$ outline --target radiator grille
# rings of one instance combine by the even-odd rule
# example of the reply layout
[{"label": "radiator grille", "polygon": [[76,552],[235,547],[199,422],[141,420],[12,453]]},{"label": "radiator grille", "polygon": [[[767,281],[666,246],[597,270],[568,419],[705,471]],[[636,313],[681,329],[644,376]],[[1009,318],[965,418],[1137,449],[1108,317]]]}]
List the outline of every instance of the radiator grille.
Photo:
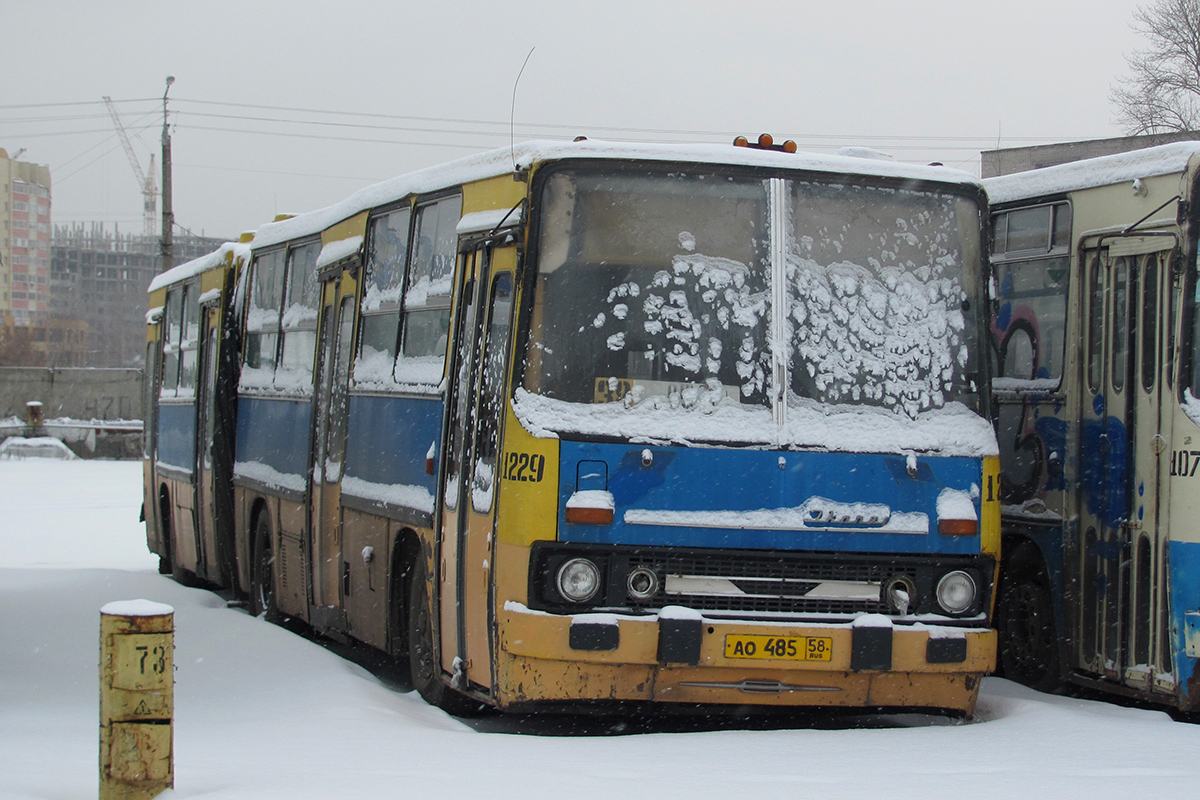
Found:
[{"label": "radiator grille", "polygon": [[[985,555],[909,554],[761,551],[599,545],[545,542],[534,544],[530,596],[535,608],[557,613],[575,613],[588,608],[651,614],[667,606],[684,606],[704,612],[707,616],[737,618],[762,617],[838,621],[872,612],[896,617],[898,610],[887,595],[893,580],[910,592],[907,615],[933,614],[944,617],[933,596],[938,579],[951,570],[966,570],[973,576],[981,592],[974,606],[962,615],[974,624],[987,624],[981,610],[989,607],[994,560]],[[567,602],[558,594],[554,577],[562,565],[575,556],[592,559],[602,570],[604,588],[585,604]],[[627,590],[627,576],[639,567],[653,571],[658,580],[656,594],[643,600],[634,600]]]},{"label": "radiator grille", "polygon": [[839,615],[843,614],[888,613],[888,608],[877,593],[873,599],[853,599],[807,598],[808,594],[824,583],[833,581],[863,584],[881,584],[896,573],[896,568],[869,562],[848,563],[814,558],[756,557],[742,553],[735,556],[676,556],[664,558],[646,554],[629,557],[629,567],[644,566],[662,574],[726,579],[744,594],[725,594],[717,595],[668,593],[665,580],[656,596],[647,602],[649,606],[681,605],[705,611],[740,611]]}]

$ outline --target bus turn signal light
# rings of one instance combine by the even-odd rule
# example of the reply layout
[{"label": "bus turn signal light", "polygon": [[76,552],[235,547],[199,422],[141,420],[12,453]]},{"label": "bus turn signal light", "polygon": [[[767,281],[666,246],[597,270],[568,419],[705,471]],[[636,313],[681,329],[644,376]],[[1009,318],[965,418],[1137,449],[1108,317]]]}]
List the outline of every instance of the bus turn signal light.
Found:
[{"label": "bus turn signal light", "polygon": [[574,492],[567,501],[565,510],[566,522],[574,524],[607,525],[613,524],[615,503],[611,493],[603,490],[583,490]]},{"label": "bus turn signal light", "polygon": [[566,519],[568,523],[577,524],[610,525],[614,518],[614,512],[612,508],[594,508],[577,506],[566,508]]},{"label": "bus turn signal light", "polygon": [[938,525],[938,530],[940,534],[950,536],[975,536],[978,532],[978,524],[976,519],[952,519],[944,518],[939,520]]}]

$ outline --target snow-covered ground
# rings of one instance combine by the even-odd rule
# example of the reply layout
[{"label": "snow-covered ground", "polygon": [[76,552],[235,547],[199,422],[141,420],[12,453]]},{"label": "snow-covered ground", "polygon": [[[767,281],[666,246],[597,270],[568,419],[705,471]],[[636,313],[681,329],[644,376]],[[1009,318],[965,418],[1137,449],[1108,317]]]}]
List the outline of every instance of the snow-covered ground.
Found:
[{"label": "snow-covered ground", "polygon": [[1117,797],[1194,798],[1200,781],[1200,726],[1174,721],[1163,713],[1035,693],[999,678],[986,680],[975,721],[963,724],[919,715],[872,717],[796,715],[780,720],[609,721],[493,717],[467,723],[446,715],[309,640],[233,609],[214,593],[182,587],[158,575],[139,521],[141,466],[135,462],[25,460],[0,463],[0,798],[93,798],[98,786],[98,610],[110,601],[147,598],[176,608],[176,790],[163,796],[213,799],[406,797],[589,798],[922,798],[1113,798]]}]

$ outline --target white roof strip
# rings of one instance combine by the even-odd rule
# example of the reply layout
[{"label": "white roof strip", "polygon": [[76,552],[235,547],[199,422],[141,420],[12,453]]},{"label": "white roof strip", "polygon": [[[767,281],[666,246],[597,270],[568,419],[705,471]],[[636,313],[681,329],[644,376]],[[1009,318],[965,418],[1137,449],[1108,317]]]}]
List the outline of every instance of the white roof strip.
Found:
[{"label": "white roof strip", "polygon": [[991,203],[1003,203],[1052,195],[1184,171],[1191,157],[1200,153],[1200,140],[1169,144],[986,179],[983,181]]},{"label": "white roof strip", "polygon": [[563,159],[632,159],[669,162],[676,161],[706,164],[725,164],[814,171],[838,175],[877,176],[936,181],[966,186],[981,186],[979,179],[964,172],[947,168],[828,155],[777,152],[712,144],[701,145],[622,143],[587,140],[579,142],[535,141],[483,153],[404,175],[364,188],[339,203],[285,220],[265,224],[255,232],[254,247],[259,248],[318,233],[354,215],[407,197],[463,183],[510,174],[516,169],[526,169],[538,160]]},{"label": "white roof strip", "polygon": [[211,253],[204,255],[173,268],[156,276],[151,282],[147,290],[148,292],[183,281],[220,266],[228,253],[233,253],[235,259],[239,256],[248,256],[250,252],[250,244],[227,242]]},{"label": "white roof strip", "polygon": [[500,225],[513,226],[520,224],[523,218],[523,206],[512,209],[498,209],[485,211],[471,212],[463,215],[456,227],[456,232],[460,235],[477,233],[494,230]]},{"label": "white roof strip", "polygon": [[324,245],[316,261],[316,267],[318,271],[345,258],[357,254],[361,249],[364,238],[361,234],[344,239],[330,242]]}]

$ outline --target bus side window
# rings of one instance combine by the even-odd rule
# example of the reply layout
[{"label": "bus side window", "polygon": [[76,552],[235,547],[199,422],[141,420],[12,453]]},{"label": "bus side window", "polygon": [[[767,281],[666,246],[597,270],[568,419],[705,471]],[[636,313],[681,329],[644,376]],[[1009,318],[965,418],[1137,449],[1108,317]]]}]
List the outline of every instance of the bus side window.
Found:
[{"label": "bus side window", "polygon": [[274,381],[276,388],[309,391],[312,387],[317,337],[316,326],[318,314],[319,292],[316,274],[316,262],[320,249],[320,242],[311,242],[289,249],[287,261],[286,295],[281,327],[282,337],[281,355]]},{"label": "bus side window", "polygon": [[1100,255],[1095,253],[1091,255],[1088,267],[1089,281],[1087,353],[1088,371],[1088,387],[1092,393],[1100,392],[1103,364],[1103,318],[1106,273]]},{"label": "bus side window", "polygon": [[486,513],[491,507],[495,482],[495,467],[498,439],[500,413],[502,409],[510,326],[512,315],[512,273],[500,273],[493,282],[489,322],[481,367],[482,382],[479,401],[479,418],[475,449],[475,464],[472,469],[473,481],[472,497],[474,510],[479,513]]},{"label": "bus side window", "polygon": [[184,287],[176,286],[168,291],[162,324],[163,328],[163,368],[160,397],[172,398],[177,395],[179,379],[181,327]]},{"label": "bus side window", "polygon": [[1155,387],[1159,361],[1157,349],[1160,324],[1158,313],[1158,254],[1151,254],[1145,260],[1145,278],[1143,286],[1141,325],[1141,360],[1142,386],[1147,391],[1152,391]]},{"label": "bus side window", "polygon": [[1065,203],[998,213],[994,221],[993,257],[997,295],[997,312],[995,317],[996,353],[999,359],[997,376],[1017,380],[1061,379],[1065,343],[1067,282],[1069,273],[1071,208]]},{"label": "bus side window", "polygon": [[284,251],[280,249],[256,255],[252,268],[251,285],[245,330],[244,366],[241,375],[241,387],[246,388],[262,388],[271,386],[273,382],[278,344],[282,303],[284,272]]},{"label": "bus side window", "polygon": [[197,285],[184,285],[182,296],[182,308],[178,343],[179,349],[179,373],[177,397],[191,397],[195,395],[197,374],[199,337],[199,306]]},{"label": "bus side window", "polygon": [[411,209],[404,207],[371,219],[368,235],[365,279],[361,304],[362,315],[360,349],[354,365],[354,379],[357,385],[392,383],[399,331],[399,312],[401,293],[406,270]]},{"label": "bus side window", "polygon": [[403,359],[429,357],[445,359],[453,276],[457,255],[457,224],[461,216],[462,202],[460,196],[452,196],[418,208],[414,229],[412,258],[409,264],[403,304],[404,312],[402,354]]}]

